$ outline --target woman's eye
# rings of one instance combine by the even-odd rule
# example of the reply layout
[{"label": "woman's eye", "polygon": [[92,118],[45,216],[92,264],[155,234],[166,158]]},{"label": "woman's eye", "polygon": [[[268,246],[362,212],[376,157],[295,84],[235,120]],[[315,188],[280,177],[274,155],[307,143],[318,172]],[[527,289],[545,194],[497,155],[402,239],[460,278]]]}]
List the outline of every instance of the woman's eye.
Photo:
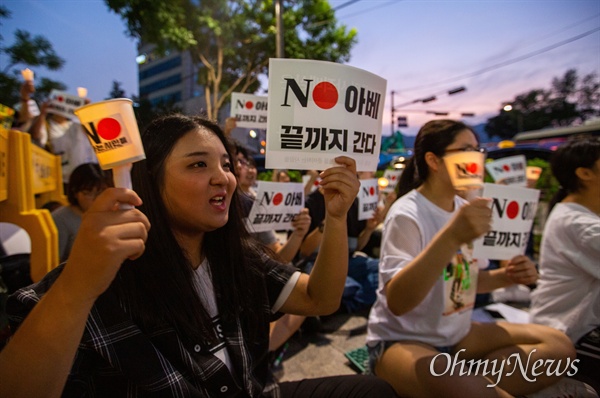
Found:
[{"label": "woman's eye", "polygon": [[222,167],[224,168],[222,169],[225,169],[229,171],[232,170],[232,164],[231,162],[228,162],[224,163]]},{"label": "woman's eye", "polygon": [[194,163],[193,167],[206,167],[206,163],[204,161],[201,161]]}]

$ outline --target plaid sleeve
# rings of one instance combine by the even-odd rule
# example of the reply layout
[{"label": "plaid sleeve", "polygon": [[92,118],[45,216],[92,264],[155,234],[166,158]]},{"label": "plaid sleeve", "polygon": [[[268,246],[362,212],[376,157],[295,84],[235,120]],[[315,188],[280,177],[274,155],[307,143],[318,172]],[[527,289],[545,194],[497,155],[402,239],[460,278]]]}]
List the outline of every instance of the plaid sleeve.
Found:
[{"label": "plaid sleeve", "polygon": [[288,281],[297,270],[297,269],[290,265],[284,264],[268,258],[265,265],[267,275],[266,280],[267,291],[269,302],[269,307],[272,308],[279,296]]},{"label": "plaid sleeve", "polygon": [[63,264],[49,272],[43,279],[36,283],[22,288],[18,290],[8,297],[6,304],[6,311],[11,331],[13,334],[33,308],[50,288],[61,273],[64,266]]}]

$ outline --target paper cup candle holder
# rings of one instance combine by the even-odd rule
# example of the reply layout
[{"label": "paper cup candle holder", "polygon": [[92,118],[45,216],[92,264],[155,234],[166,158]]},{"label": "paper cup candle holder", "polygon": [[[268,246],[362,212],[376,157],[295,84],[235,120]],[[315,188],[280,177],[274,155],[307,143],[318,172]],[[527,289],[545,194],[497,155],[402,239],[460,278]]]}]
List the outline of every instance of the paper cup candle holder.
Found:
[{"label": "paper cup candle holder", "polygon": [[477,151],[465,151],[463,152],[457,152],[444,156],[444,161],[454,188],[458,190],[467,190],[481,188],[483,187],[484,175],[484,166],[485,154]]},{"label": "paper cup candle holder", "polygon": [[133,162],[145,159],[145,156],[137,123],[134,114],[132,101],[128,99],[112,99],[86,105],[74,110],[85,130],[98,159],[101,169],[113,169],[114,182],[116,187],[123,187],[131,189],[130,169]]}]

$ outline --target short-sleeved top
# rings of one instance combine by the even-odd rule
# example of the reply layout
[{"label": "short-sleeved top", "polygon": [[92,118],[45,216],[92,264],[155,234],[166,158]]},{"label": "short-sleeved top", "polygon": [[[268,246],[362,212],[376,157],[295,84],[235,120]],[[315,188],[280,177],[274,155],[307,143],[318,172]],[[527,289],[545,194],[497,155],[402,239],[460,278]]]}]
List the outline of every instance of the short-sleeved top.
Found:
[{"label": "short-sleeved top", "polygon": [[[63,397],[95,396],[100,397],[228,397],[238,396],[262,397],[268,378],[267,366],[268,324],[260,328],[257,343],[249,344],[244,337],[242,323],[239,319],[235,322],[221,323],[219,327],[221,346],[216,350],[202,342],[184,342],[173,327],[167,324],[154,326],[149,330],[142,330],[131,317],[129,306],[118,298],[113,285],[97,299],[91,311],[63,393]],[[260,308],[267,313],[267,319],[276,319],[272,311],[277,311],[289,295],[300,274],[291,267],[269,259],[265,267],[264,278],[264,288],[256,292],[262,296],[264,304]],[[52,285],[63,269],[63,264],[47,274],[40,282],[19,290],[9,297],[7,308],[12,329],[16,328]],[[271,394],[277,397],[278,389],[269,385]],[[220,349],[226,349],[227,359],[217,353]]]},{"label": "short-sleeved top", "polygon": [[478,270],[487,266],[487,260],[472,259],[472,248],[465,245],[454,255],[447,267],[441,272],[435,284],[420,304],[408,312],[400,316],[394,315],[388,308],[385,286],[391,279],[423,251],[436,234],[448,223],[458,209],[467,202],[455,195],[453,212],[448,212],[440,208],[417,191],[413,190],[397,200],[390,209],[384,223],[379,270],[379,284],[376,301],[369,314],[367,343],[382,341],[419,341],[437,347],[453,346],[464,338],[470,329],[472,308],[475,300]]},{"label": "short-sleeved top", "polygon": [[600,325],[600,216],[583,206],[576,203],[559,203],[552,210],[545,224],[540,253],[540,276],[536,289],[531,293],[532,301],[530,309],[531,321],[553,327],[564,332],[575,342],[583,336]]}]

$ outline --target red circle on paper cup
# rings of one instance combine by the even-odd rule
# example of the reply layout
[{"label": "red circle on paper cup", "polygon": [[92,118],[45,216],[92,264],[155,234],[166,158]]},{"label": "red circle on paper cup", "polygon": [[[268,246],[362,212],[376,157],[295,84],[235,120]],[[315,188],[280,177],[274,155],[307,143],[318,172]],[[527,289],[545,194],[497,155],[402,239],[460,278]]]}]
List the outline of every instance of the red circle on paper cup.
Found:
[{"label": "red circle on paper cup", "polygon": [[332,84],[328,82],[321,82],[316,85],[312,93],[313,99],[316,105],[322,109],[330,109],[336,105],[338,100],[338,92],[336,87]]},{"label": "red circle on paper cup", "polygon": [[467,171],[472,174],[475,174],[477,172],[478,168],[478,167],[477,163],[469,163],[466,167]]},{"label": "red circle on paper cup", "polygon": [[282,203],[283,199],[283,195],[282,193],[278,193],[274,196],[273,200],[273,204],[277,206],[278,205]]},{"label": "red circle on paper cup", "polygon": [[112,118],[104,118],[98,122],[97,127],[97,131],[99,136],[106,140],[112,140],[116,138],[120,135],[121,131],[121,125],[116,119]]},{"label": "red circle on paper cup", "polygon": [[513,201],[508,204],[506,212],[508,218],[513,219],[518,215],[519,211],[519,206],[518,202],[514,201]]}]

